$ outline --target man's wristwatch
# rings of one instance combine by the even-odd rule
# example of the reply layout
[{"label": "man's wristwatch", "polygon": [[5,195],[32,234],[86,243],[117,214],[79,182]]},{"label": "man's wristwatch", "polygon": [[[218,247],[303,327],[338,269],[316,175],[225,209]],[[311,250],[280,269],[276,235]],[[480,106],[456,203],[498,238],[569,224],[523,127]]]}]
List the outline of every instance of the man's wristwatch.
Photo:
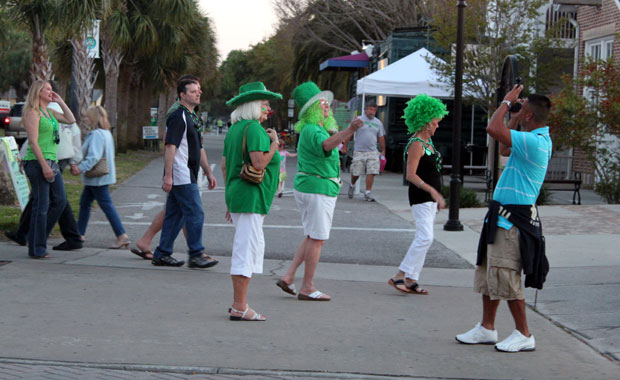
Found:
[{"label": "man's wristwatch", "polygon": [[510,110],[510,109],[512,105],[512,103],[508,100],[505,99],[501,102],[504,103],[507,105],[508,110]]}]

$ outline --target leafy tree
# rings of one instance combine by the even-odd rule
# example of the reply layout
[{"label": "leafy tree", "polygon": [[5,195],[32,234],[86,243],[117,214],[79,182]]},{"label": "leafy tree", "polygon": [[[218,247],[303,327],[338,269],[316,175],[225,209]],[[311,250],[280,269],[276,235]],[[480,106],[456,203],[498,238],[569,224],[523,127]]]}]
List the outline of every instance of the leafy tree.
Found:
[{"label": "leafy tree", "polygon": [[[17,26],[6,23],[2,40],[0,40],[0,66],[3,70],[0,70],[0,91],[6,91],[13,87],[16,91],[17,99],[24,99],[28,86],[27,81],[24,79],[29,77],[29,70],[31,58],[30,46],[32,42],[28,32]],[[0,17],[4,17],[6,14],[0,11]]]},{"label": "leafy tree", "polygon": [[[544,93],[554,81],[558,79],[558,75],[548,75],[550,67],[557,73],[557,67],[565,66],[564,58],[558,54],[552,55],[548,63],[536,60],[547,49],[564,47],[560,40],[552,38],[556,29],[551,29],[544,35],[540,35],[540,8],[549,2],[545,0],[468,0],[465,12],[464,40],[466,45],[463,58],[464,64],[463,83],[464,95],[468,100],[481,106],[489,112],[495,109],[496,92],[501,76],[501,72],[504,60],[507,55],[516,55],[519,60],[520,68],[519,72],[524,84]],[[437,0],[435,11],[430,23],[433,29],[433,38],[447,51],[453,51],[457,30],[457,8],[454,0]],[[431,63],[444,83],[454,85],[455,60],[452,54],[441,56],[444,62],[437,60]],[[557,28],[561,27],[563,23],[558,23]]]},{"label": "leafy tree", "polygon": [[[615,63],[612,58],[605,61],[594,61],[586,62],[579,76],[572,80],[565,78],[567,85],[558,95],[552,98],[553,105],[549,120],[555,149],[573,147],[583,151],[594,169],[595,175],[595,191],[605,198],[608,203],[620,203],[620,123],[620,63]],[[586,94],[590,99],[585,98],[581,94]]]}]

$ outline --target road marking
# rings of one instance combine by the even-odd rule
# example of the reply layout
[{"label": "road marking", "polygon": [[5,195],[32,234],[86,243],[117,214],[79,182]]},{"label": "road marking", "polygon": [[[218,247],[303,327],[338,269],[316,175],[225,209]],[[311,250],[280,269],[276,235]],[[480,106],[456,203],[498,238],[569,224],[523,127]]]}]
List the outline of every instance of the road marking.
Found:
[{"label": "road marking", "polygon": [[[379,232],[415,232],[415,229],[384,228],[360,227],[332,227],[331,230],[352,231]],[[284,225],[263,225],[263,228],[268,229],[303,229],[303,226],[299,225],[298,226]],[[214,227],[219,228],[223,227],[234,228],[233,224],[226,223],[222,224],[204,223],[203,226],[206,227]],[[123,221],[123,225],[137,225],[148,226],[152,223],[147,222]],[[93,221],[88,224],[106,225],[110,224],[106,221]]]}]

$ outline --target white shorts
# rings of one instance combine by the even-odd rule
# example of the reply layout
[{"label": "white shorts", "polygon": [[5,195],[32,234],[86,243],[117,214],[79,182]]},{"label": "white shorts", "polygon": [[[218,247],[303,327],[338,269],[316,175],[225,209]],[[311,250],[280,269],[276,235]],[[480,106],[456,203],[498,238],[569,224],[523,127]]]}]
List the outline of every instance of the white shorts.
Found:
[{"label": "white shorts", "polygon": [[246,277],[251,278],[253,273],[263,273],[263,264],[265,245],[264,237],[262,228],[265,215],[254,213],[230,213],[236,229],[234,239],[232,252],[230,274],[233,275],[240,275]]},{"label": "white shorts", "polygon": [[299,210],[301,214],[304,234],[315,240],[328,240],[331,228],[333,214],[337,198],[321,194],[305,193],[294,190],[294,196]]}]

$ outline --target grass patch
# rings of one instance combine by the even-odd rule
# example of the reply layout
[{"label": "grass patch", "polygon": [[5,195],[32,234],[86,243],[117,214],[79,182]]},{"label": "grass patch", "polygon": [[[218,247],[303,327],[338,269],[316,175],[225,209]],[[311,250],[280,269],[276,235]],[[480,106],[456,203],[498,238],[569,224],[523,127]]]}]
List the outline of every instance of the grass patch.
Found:
[{"label": "grass patch", "polygon": [[[162,152],[155,152],[138,150],[117,154],[115,162],[116,168],[117,184],[123,182],[142,169],[155,158],[162,158]],[[79,210],[79,202],[83,186],[80,177],[71,175],[68,167],[63,174],[63,179],[68,200],[72,208],[76,218]],[[0,205],[0,230],[4,231],[9,230],[16,230],[18,226],[21,212],[16,200],[16,205]],[[59,228],[57,224],[52,233],[52,237],[60,236]],[[1,240],[6,240],[3,234],[0,237]],[[112,192],[116,186],[112,185],[111,190]],[[95,201],[93,206],[98,207]]]}]

